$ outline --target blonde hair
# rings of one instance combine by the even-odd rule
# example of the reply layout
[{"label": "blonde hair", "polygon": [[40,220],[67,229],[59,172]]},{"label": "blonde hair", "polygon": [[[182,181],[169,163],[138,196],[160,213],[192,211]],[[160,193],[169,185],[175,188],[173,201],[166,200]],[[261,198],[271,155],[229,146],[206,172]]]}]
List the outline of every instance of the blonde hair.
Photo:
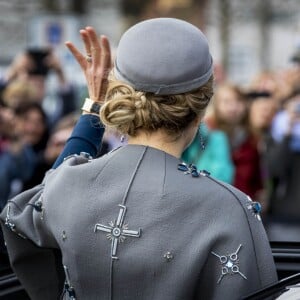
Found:
[{"label": "blonde hair", "polygon": [[139,130],[144,130],[150,132],[160,129],[164,129],[167,133],[174,137],[179,136],[186,127],[198,116],[203,116],[206,108],[213,93],[213,76],[205,84],[196,90],[186,93],[174,95],[156,95],[152,93],[137,91],[130,86],[122,82],[113,80],[109,82],[108,89],[106,96],[106,101],[100,111],[100,116],[103,123],[108,126],[114,128],[122,134],[126,134],[130,136],[136,136]]},{"label": "blonde hair", "polygon": [[15,81],[9,84],[4,91],[2,96],[3,98],[4,103],[8,106],[14,108],[18,107],[21,103],[26,103],[37,102],[35,101],[36,97],[36,94],[33,87],[29,84],[24,81],[19,80],[21,81]]}]

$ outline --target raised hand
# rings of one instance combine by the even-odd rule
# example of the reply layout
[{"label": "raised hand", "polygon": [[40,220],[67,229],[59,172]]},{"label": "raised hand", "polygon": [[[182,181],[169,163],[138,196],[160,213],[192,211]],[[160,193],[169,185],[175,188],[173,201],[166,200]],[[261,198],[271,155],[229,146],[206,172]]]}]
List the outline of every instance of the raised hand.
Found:
[{"label": "raised hand", "polygon": [[81,67],[84,73],[87,82],[87,86],[90,99],[101,102],[104,101],[105,96],[107,88],[108,81],[108,77],[111,67],[111,52],[109,42],[106,36],[101,36],[99,40],[95,31],[92,27],[87,27],[79,31],[85,47],[85,54],[82,53],[69,41],[65,43],[68,48],[71,52]]},{"label": "raised hand", "polygon": [[5,80],[10,81],[16,79],[22,79],[27,78],[29,70],[33,68],[34,66],[33,62],[32,61],[28,56],[26,53],[23,53],[19,54],[14,58],[5,75]]}]

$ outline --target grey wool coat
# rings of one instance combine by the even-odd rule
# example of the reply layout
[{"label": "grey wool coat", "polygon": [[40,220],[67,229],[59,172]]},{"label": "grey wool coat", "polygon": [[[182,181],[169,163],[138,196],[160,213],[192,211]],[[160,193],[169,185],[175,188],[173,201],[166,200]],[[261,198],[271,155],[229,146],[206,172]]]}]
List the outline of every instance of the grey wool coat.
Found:
[{"label": "grey wool coat", "polygon": [[206,172],[199,172],[181,164],[178,159],[157,149],[136,145],[127,145],[93,161],[79,155],[68,158],[59,168],[48,172],[42,184],[19,195],[10,201],[1,214],[2,224],[12,266],[32,300],[76,299],[81,300],[174,300],[211,299],[234,300],[276,281],[276,271],[266,235],[254,202],[243,193],[230,186],[212,179]]}]

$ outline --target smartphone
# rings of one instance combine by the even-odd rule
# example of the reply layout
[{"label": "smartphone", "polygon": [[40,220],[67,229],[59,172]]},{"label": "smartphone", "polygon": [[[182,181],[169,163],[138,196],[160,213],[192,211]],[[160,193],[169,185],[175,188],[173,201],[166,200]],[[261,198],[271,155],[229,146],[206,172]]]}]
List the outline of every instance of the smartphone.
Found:
[{"label": "smartphone", "polygon": [[50,54],[50,49],[44,48],[28,48],[26,52],[28,56],[32,59],[34,63],[34,67],[29,71],[29,74],[36,75],[40,75],[45,76],[47,75],[49,71],[49,67],[47,65],[45,61],[46,57]]}]

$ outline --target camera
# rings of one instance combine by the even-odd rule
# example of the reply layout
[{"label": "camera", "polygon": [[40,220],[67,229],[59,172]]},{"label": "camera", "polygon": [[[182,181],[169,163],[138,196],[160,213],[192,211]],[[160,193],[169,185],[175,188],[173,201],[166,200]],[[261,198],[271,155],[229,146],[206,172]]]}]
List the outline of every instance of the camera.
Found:
[{"label": "camera", "polygon": [[28,48],[26,52],[27,55],[32,59],[34,63],[34,67],[33,68],[29,70],[29,74],[34,75],[40,75],[45,76],[48,74],[49,70],[49,68],[46,62],[46,58],[50,55],[50,49],[44,48]]}]

